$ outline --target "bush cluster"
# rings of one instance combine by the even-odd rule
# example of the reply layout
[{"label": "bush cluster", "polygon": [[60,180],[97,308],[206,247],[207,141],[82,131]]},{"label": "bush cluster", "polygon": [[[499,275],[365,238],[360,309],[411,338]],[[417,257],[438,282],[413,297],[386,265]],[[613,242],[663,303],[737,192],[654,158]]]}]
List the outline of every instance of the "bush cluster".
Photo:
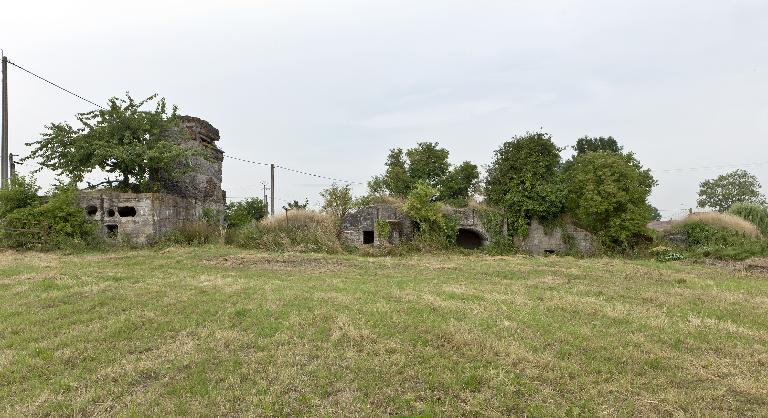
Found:
[{"label": "bush cluster", "polygon": [[39,190],[33,178],[14,177],[11,181],[8,189],[0,191],[0,233],[2,237],[2,244],[11,248],[36,249],[51,249],[74,248],[96,244],[95,225],[87,219],[84,211],[77,203],[77,189],[73,186],[60,185],[54,188],[43,200],[36,195]]},{"label": "bush cluster", "polygon": [[[739,260],[768,254],[768,243],[758,231],[756,226],[742,218],[732,214],[715,212],[693,213],[677,223],[660,237],[661,242],[668,237],[682,234],[685,238],[684,247],[679,250],[691,257],[702,258],[734,259]],[[675,243],[668,244],[674,247]]]}]

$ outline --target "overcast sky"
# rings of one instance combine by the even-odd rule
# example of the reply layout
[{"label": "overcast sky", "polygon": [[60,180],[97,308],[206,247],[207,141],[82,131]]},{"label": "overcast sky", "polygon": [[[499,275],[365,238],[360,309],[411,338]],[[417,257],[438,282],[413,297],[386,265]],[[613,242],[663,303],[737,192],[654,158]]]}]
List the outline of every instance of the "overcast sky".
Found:
[{"label": "overcast sky", "polygon": [[[768,0],[519,1],[396,1],[157,1],[118,2],[92,1],[8,1],[0,10],[0,46],[11,60],[99,103],[128,91],[137,98],[157,92],[179,107],[181,113],[205,118],[221,131],[220,147],[230,155],[361,182],[382,171],[388,148],[409,147],[420,141],[437,141],[450,150],[452,163],[469,160],[483,166],[491,161],[494,149],[514,135],[541,129],[552,134],[557,145],[570,146],[582,135],[613,136],[651,169],[659,182],[650,199],[667,217],[694,205],[699,181],[736,168],[746,168],[768,186]],[[92,107],[10,67],[10,152],[25,155],[23,143],[36,139],[46,123],[69,120]],[[261,180],[268,180],[268,168],[225,159],[224,187],[231,197],[261,196]],[[290,199],[319,201],[318,192],[328,184],[316,178],[278,171],[276,193],[279,205]],[[365,186],[355,186],[357,194],[365,193]]]}]

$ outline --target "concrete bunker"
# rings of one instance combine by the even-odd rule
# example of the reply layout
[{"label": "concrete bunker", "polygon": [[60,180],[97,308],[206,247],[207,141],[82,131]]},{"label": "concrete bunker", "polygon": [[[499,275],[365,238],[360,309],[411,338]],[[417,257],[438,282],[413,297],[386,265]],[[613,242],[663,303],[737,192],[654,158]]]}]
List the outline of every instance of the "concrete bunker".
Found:
[{"label": "concrete bunker", "polygon": [[125,193],[107,189],[103,190],[87,190],[79,192],[79,203],[91,220],[98,224],[102,235],[116,239],[119,230],[120,238],[136,244],[144,244],[165,233],[186,223],[199,220],[205,211],[211,211],[223,222],[226,193],[221,189],[223,152],[217,145],[220,138],[218,130],[209,123],[199,118],[188,116],[180,116],[181,127],[167,133],[168,140],[186,148],[196,148],[208,154],[194,157],[188,162],[191,166],[191,171],[177,177],[160,172],[155,179],[159,185],[159,191],[152,193]]}]

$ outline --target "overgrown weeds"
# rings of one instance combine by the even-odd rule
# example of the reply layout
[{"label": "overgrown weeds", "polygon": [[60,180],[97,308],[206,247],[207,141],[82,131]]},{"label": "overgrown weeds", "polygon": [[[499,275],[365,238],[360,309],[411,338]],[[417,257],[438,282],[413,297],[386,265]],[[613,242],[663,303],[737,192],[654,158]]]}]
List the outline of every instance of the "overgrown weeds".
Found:
[{"label": "overgrown weeds", "polygon": [[240,247],[282,252],[287,251],[310,252],[340,253],[344,250],[337,236],[337,225],[335,219],[331,216],[307,210],[292,210],[285,214],[279,215],[239,228],[228,231],[226,237],[227,243]]}]

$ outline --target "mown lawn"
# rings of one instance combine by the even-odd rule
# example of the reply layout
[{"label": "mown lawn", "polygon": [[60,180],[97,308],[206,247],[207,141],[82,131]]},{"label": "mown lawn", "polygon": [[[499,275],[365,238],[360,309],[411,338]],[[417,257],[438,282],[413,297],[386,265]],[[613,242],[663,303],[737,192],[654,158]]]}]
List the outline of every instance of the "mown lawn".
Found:
[{"label": "mown lawn", "polygon": [[267,415],[282,416],[453,415],[530,416],[575,415],[768,415],[768,277],[688,264],[596,259],[464,256],[456,255],[395,258],[257,253],[222,247],[119,251],[86,255],[0,252],[0,415]]}]

